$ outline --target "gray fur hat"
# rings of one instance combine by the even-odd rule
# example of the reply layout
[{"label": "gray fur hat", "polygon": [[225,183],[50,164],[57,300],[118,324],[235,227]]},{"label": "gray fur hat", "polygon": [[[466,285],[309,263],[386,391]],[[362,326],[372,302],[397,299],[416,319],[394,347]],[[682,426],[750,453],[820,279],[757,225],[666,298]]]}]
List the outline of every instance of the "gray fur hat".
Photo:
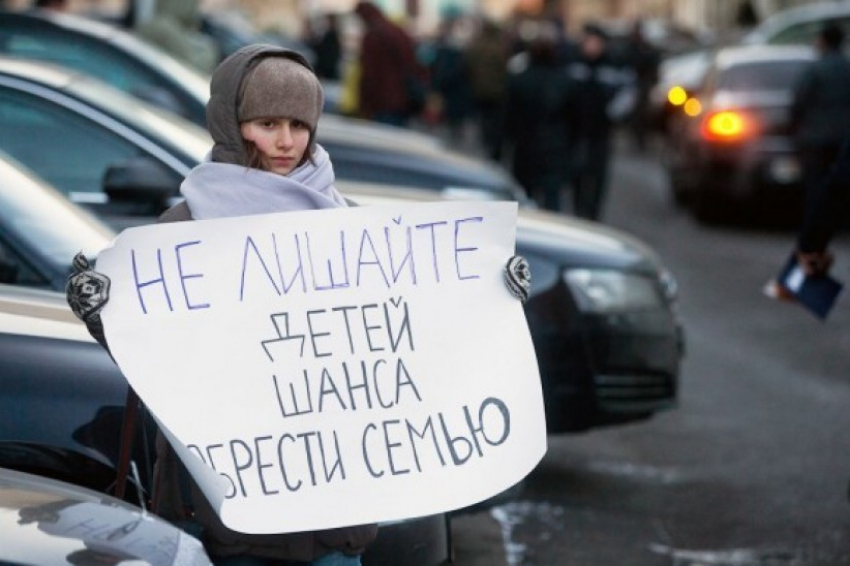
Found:
[{"label": "gray fur hat", "polygon": [[289,58],[271,56],[263,58],[248,72],[243,80],[237,115],[240,123],[258,118],[283,117],[300,120],[309,126],[311,132],[315,132],[323,104],[323,94],[321,85],[316,75],[301,63]]}]

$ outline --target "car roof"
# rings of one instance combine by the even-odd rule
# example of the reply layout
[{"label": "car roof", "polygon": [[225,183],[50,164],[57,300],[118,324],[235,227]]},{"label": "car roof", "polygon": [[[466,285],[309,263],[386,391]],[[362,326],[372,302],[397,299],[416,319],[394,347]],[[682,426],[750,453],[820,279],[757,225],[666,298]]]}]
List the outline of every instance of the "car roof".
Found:
[{"label": "car roof", "polygon": [[[660,259],[655,252],[640,240],[624,232],[600,223],[549,211],[524,208],[518,208],[516,241],[518,250],[533,250],[550,254],[550,259],[562,265],[576,265],[633,269],[637,271],[651,270],[661,266]],[[411,188],[399,191],[387,186],[339,181],[337,188],[347,197],[359,204],[388,204],[394,202],[432,202],[442,200],[432,191]]]},{"label": "car roof", "polygon": [[768,42],[773,36],[788,27],[799,23],[812,22],[846,16],[850,18],[850,2],[834,2],[814,3],[788,8],[772,14],[755,27],[743,38],[742,42],[747,44]]},{"label": "car roof", "polygon": [[813,60],[817,57],[815,51],[812,47],[800,45],[740,45],[721,48],[715,55],[715,66],[720,70],[740,64],[763,63],[792,60]]},{"label": "car roof", "polygon": [[[165,135],[157,135],[158,141],[178,146],[196,161],[200,160],[213,144],[207,131],[188,120],[148,103],[84,73],[48,62],[11,57],[0,54],[0,75],[30,82],[74,98],[95,109],[150,135],[162,131]],[[188,171],[189,167],[182,167],[184,174]],[[155,127],[148,125],[153,120]]]},{"label": "car roof", "polygon": [[130,32],[115,25],[73,13],[64,13],[53,10],[35,10],[27,12],[0,11],[3,18],[7,20],[7,25],[14,24],[15,20],[35,25],[52,26],[102,41],[111,45],[122,52],[131,54],[133,58],[158,71],[196,96],[202,98],[208,96],[209,77],[181,62],[165,51]]}]

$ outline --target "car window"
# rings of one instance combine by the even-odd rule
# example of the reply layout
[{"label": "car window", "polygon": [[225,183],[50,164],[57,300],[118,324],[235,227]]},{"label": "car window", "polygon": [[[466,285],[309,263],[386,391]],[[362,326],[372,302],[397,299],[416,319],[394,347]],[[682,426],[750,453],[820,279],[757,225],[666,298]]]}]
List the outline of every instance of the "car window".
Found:
[{"label": "car window", "polygon": [[[810,45],[814,43],[817,36],[825,24],[825,20],[813,20],[811,21],[803,22],[787,27],[768,39],[768,44],[805,44]],[[832,19],[828,22],[839,25],[844,31],[845,35],[850,34],[850,16]]]},{"label": "car window", "polygon": [[99,202],[87,198],[86,194],[102,195],[102,178],[108,166],[141,153],[135,146],[97,124],[80,117],[68,110],[50,102],[26,93],[0,87],[0,148],[27,167],[33,170],[73,200],[85,202]]},{"label": "car window", "polygon": [[0,238],[0,283],[39,287],[45,286],[49,283],[44,278],[39,276],[9,245]]},{"label": "car window", "polygon": [[728,69],[719,77],[718,85],[721,90],[737,91],[781,90],[790,89],[802,72],[810,62],[803,60],[779,61],[748,63],[737,65]]},{"label": "car window", "polygon": [[68,201],[52,187],[4,154],[0,154],[0,278],[1,282],[35,286],[45,285],[47,280],[59,276],[62,280],[70,268],[71,259],[75,253],[82,251],[92,258],[114,238],[114,232],[101,222]]},{"label": "car window", "polygon": [[20,57],[48,61],[102,78],[123,90],[129,91],[157,81],[156,77],[130,59],[111,49],[105,43],[92,41],[84,36],[68,34],[62,30],[45,26],[31,26],[16,22],[10,26],[0,26],[0,44],[3,52]]},{"label": "car window", "polygon": [[22,21],[14,20],[8,25],[0,25],[0,51],[12,56],[51,62],[98,78],[123,91],[149,99],[168,96],[166,103],[178,113],[195,118],[195,109],[175,95],[174,89],[159,75],[106,42],[93,40],[81,34],[73,34],[59,28]]}]

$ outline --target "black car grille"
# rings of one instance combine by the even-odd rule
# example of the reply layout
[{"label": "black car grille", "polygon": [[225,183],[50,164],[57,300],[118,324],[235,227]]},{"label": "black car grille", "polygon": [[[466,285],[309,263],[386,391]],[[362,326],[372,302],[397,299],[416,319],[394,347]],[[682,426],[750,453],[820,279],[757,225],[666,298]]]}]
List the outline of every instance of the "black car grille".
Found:
[{"label": "black car grille", "polygon": [[600,411],[610,413],[638,413],[651,412],[674,405],[676,394],[674,377],[663,374],[653,374],[651,375],[598,375],[594,377],[597,401]]}]

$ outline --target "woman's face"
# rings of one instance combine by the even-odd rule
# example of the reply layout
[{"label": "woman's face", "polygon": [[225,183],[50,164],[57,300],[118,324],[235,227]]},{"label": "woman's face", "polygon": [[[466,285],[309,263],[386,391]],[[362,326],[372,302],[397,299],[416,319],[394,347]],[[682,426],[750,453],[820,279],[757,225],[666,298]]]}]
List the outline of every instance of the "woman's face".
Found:
[{"label": "woman's face", "polygon": [[282,175],[288,175],[301,163],[310,140],[310,128],[303,122],[286,118],[259,118],[254,120],[243,122],[240,126],[242,137],[247,141],[252,142],[260,153],[263,169]]}]

